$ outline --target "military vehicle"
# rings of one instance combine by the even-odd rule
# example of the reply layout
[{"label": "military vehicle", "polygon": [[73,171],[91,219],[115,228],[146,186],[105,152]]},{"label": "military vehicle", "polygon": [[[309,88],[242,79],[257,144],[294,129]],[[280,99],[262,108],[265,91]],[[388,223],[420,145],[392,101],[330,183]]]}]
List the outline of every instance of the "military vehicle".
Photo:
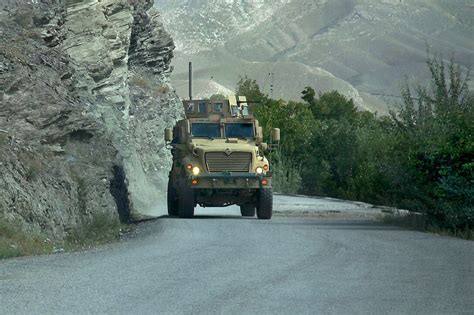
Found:
[{"label": "military vehicle", "polygon": [[194,216],[194,210],[196,205],[203,207],[223,207],[233,205],[239,205],[242,216],[254,217],[256,212],[258,219],[271,219],[273,206],[272,177],[271,165],[265,154],[270,149],[280,141],[280,131],[277,127],[272,130],[272,144],[264,143],[262,127],[249,111],[249,104],[244,96],[232,96],[225,100],[192,100],[192,88],[190,88],[190,101],[183,101],[186,118],[177,122],[173,129],[169,128],[165,129],[165,140],[172,152],[173,162],[169,177],[167,197],[168,212],[170,216],[178,216],[184,218],[190,218]]}]

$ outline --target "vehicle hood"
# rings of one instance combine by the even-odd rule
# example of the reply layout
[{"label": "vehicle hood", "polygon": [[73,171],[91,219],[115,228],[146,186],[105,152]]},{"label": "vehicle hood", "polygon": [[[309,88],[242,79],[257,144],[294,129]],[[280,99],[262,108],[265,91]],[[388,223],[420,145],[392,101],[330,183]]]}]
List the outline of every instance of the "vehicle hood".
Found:
[{"label": "vehicle hood", "polygon": [[236,143],[232,142],[229,142],[225,139],[213,139],[215,140],[207,139],[193,139],[191,143],[195,152],[197,151],[200,155],[201,153],[214,152],[224,152],[227,150],[234,152],[246,152],[253,153],[257,151],[257,147],[254,141],[248,140],[237,140]]}]

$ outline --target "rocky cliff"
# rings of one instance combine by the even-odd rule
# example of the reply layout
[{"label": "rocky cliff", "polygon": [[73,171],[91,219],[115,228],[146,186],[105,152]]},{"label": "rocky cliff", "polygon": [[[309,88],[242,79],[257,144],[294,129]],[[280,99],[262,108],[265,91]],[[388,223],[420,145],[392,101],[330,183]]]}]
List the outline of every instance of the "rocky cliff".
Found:
[{"label": "rocky cliff", "polygon": [[52,0],[30,1],[10,0],[0,3],[0,31],[4,44],[0,48],[0,90],[2,97],[0,112],[0,221],[15,225],[26,231],[61,241],[72,231],[100,216],[116,222],[145,214],[159,214],[156,209],[164,201],[169,157],[163,142],[163,130],[181,116],[181,105],[168,80],[174,46],[173,41],[161,24],[159,15],[150,0],[80,0],[72,1]]}]

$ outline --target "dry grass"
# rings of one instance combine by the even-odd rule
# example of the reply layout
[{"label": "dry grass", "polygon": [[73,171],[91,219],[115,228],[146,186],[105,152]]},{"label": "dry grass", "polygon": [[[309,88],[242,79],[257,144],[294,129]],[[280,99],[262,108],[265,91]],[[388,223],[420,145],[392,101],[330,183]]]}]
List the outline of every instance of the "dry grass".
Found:
[{"label": "dry grass", "polygon": [[66,238],[64,246],[66,250],[74,250],[93,247],[101,244],[105,244],[119,239],[121,231],[126,228],[120,223],[118,219],[113,219],[104,213],[93,214],[92,220],[84,222],[69,232]]},{"label": "dry grass", "polygon": [[170,91],[170,89],[168,85],[161,85],[154,89],[152,94],[155,98],[169,93]]},{"label": "dry grass", "polygon": [[149,84],[146,80],[139,76],[132,76],[129,80],[129,85],[143,89],[147,89],[150,87]]},{"label": "dry grass", "polygon": [[40,160],[38,156],[30,152],[22,152],[18,154],[18,160],[21,164],[25,166],[26,170],[25,176],[28,181],[30,181],[34,180],[42,174],[46,169],[46,165]]},{"label": "dry grass", "polygon": [[3,147],[5,146],[8,136],[7,138],[7,134],[0,131],[0,150],[4,148]]},{"label": "dry grass", "polygon": [[156,84],[152,82],[153,83],[151,83],[142,77],[135,75],[129,78],[129,85],[132,87],[138,88],[145,91],[145,93],[151,93],[152,96],[156,98],[164,95],[169,93],[170,89],[168,85],[164,84],[163,84],[156,86]]},{"label": "dry grass", "polygon": [[84,223],[70,231],[69,232],[63,244],[60,243],[55,246],[52,242],[43,237],[35,235],[29,235],[13,224],[5,221],[0,221],[0,259],[4,259],[22,256],[26,256],[52,254],[55,248],[59,248],[63,247],[66,251],[74,251],[89,248],[108,243],[118,240],[123,231],[130,231],[129,227],[120,224],[118,220],[114,220],[104,214],[98,214],[93,216],[92,220]]},{"label": "dry grass", "polygon": [[3,259],[21,256],[32,255],[38,255],[52,253],[53,249],[53,244],[38,236],[29,236],[19,228],[13,224],[2,220],[0,223],[0,259]]}]

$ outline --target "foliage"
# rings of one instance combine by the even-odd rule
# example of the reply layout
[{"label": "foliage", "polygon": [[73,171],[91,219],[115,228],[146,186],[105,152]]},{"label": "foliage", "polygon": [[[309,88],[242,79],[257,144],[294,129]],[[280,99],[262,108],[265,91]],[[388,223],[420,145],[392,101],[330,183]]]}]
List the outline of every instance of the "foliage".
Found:
[{"label": "foliage", "polygon": [[251,109],[258,120],[263,129],[266,142],[271,143],[270,137],[272,128],[280,128],[281,133],[285,135],[285,140],[282,141],[277,151],[271,154],[274,176],[274,186],[277,191],[288,193],[297,193],[301,188],[301,181],[300,168],[302,167],[303,159],[302,149],[309,146],[314,126],[316,122],[309,107],[305,104],[298,102],[286,102],[282,100],[274,100],[262,93],[256,81],[246,77],[239,80],[236,93],[239,95],[245,95],[250,100],[254,100],[260,102],[253,104]]},{"label": "foliage", "polygon": [[303,155],[301,154],[301,150],[309,145],[312,137],[313,128],[316,123],[308,107],[301,103],[293,102],[285,102],[281,100],[268,100],[258,106],[254,107],[253,111],[260,124],[263,126],[265,136],[267,141],[270,142],[271,128],[280,128],[281,133],[285,135],[285,139],[280,146],[280,151],[282,155],[291,156],[294,165],[301,165]]},{"label": "foliage", "polygon": [[459,67],[451,60],[447,67],[439,58],[429,57],[427,63],[432,76],[431,89],[416,86],[416,99],[412,94],[409,84],[405,83],[402,93],[404,98],[402,109],[399,114],[392,113],[392,118],[396,125],[396,130],[399,141],[396,150],[406,152],[405,157],[400,157],[400,167],[406,169],[412,182],[412,186],[416,186],[416,191],[407,193],[411,198],[422,200],[419,210],[426,212],[431,220],[442,228],[456,229],[474,228],[474,100],[467,85],[468,74],[463,78]]},{"label": "foliage", "polygon": [[236,93],[236,95],[242,96],[246,96],[247,100],[254,101],[262,101],[269,98],[265,95],[265,94],[261,92],[260,88],[257,83],[256,80],[250,78],[246,76],[242,77],[239,77],[237,84]]},{"label": "foliage", "polygon": [[431,87],[416,86],[412,88],[407,80],[402,89],[402,102],[400,111],[384,117],[378,117],[369,112],[357,111],[353,101],[334,91],[317,95],[314,89],[306,87],[302,93],[302,102],[288,102],[281,100],[272,100],[261,92],[256,81],[245,77],[238,81],[237,93],[261,101],[252,109],[268,136],[272,127],[281,127],[282,141],[278,152],[272,155],[274,160],[275,186],[280,191],[295,192],[349,199],[400,207],[425,213],[430,226],[456,232],[474,230],[474,97],[467,84],[468,73],[464,75],[452,59],[447,65],[442,59],[428,55],[427,63],[432,78]]},{"label": "foliage", "polygon": [[276,151],[272,156],[272,161],[273,183],[274,190],[281,193],[290,194],[296,194],[302,189],[301,171],[299,167],[294,165],[290,159],[282,155],[280,151]]},{"label": "foliage", "polygon": [[214,95],[210,96],[209,100],[214,101],[225,100],[228,98],[222,94],[212,94]]},{"label": "foliage", "polygon": [[302,94],[302,98],[309,106],[314,117],[321,120],[330,119],[334,119],[338,120],[343,118],[348,119],[355,117],[356,113],[356,107],[352,99],[347,100],[346,97],[336,91],[333,91],[319,95],[319,99],[315,97],[316,93],[311,87],[306,87]]}]

